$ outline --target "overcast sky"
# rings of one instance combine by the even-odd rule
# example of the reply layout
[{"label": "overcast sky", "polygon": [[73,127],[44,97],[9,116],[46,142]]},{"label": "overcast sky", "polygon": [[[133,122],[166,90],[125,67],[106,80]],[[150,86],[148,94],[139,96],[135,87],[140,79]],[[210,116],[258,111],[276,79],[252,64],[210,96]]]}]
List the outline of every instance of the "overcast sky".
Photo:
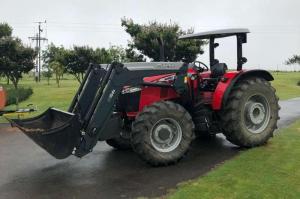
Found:
[{"label": "overcast sky", "polygon": [[[87,0],[83,1],[75,0],[28,0],[24,1],[10,0],[0,0],[0,22],[8,22],[14,29],[13,35],[19,37],[27,44],[35,45],[27,38],[37,33],[37,25],[33,22],[47,20],[47,24],[43,26],[43,36],[48,38],[50,42],[67,47],[74,45],[89,45],[95,47],[107,47],[111,45],[121,45],[125,46],[130,38],[121,26],[120,19],[124,17],[130,18],[139,23],[144,23],[155,20],[159,22],[177,22],[184,29],[192,27],[197,32],[216,29],[231,28],[249,28],[251,32],[248,36],[248,42],[244,47],[244,56],[249,59],[244,68],[253,68],[280,69],[293,68],[293,66],[286,67],[283,62],[294,54],[300,54],[300,0],[294,0],[178,0],[147,0]],[[236,48],[234,37],[219,42],[220,46],[217,50],[217,57],[221,62],[225,62],[232,68],[236,67]],[[208,63],[207,50],[204,55],[198,59]]]}]

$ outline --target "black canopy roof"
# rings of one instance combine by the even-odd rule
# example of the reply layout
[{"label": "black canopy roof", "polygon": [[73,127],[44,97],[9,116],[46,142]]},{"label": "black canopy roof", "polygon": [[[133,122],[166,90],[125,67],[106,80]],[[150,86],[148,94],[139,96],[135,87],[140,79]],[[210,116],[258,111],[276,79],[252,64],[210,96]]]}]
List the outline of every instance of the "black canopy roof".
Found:
[{"label": "black canopy roof", "polygon": [[202,32],[198,33],[184,35],[179,37],[179,39],[208,39],[213,37],[215,38],[219,38],[233,36],[239,34],[245,34],[250,32],[249,29],[243,28],[239,28],[241,29],[223,29],[211,31]]}]

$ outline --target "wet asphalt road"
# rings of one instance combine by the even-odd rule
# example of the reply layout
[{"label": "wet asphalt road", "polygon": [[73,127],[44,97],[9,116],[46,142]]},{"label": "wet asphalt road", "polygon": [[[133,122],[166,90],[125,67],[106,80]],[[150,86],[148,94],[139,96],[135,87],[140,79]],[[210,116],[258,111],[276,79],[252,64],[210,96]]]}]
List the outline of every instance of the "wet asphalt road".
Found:
[{"label": "wet asphalt road", "polygon": [[[221,135],[214,140],[197,140],[193,142],[190,152],[182,161],[175,165],[167,167],[155,168],[150,167],[138,158],[137,155],[130,151],[116,151],[104,143],[99,143],[95,148],[93,152],[81,159],[74,157],[70,157],[64,160],[57,160],[53,158],[37,146],[28,138],[17,130],[11,128],[6,125],[0,125],[0,198],[66,198],[132,198],[142,196],[152,197],[165,194],[168,189],[175,188],[177,183],[200,176],[224,161],[238,154],[239,149],[225,140]],[[281,128],[288,125],[298,118],[300,118],[300,98],[281,102],[281,106],[279,126]]]}]

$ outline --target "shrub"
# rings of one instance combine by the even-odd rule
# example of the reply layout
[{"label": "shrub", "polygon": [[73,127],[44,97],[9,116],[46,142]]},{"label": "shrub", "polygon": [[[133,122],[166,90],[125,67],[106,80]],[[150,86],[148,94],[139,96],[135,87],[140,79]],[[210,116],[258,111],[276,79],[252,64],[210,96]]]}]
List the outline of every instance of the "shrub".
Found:
[{"label": "shrub", "polygon": [[[32,88],[22,88],[22,87],[18,89],[19,102],[21,102],[29,98],[33,93],[33,92]],[[16,100],[17,92],[15,89],[11,88],[6,90],[8,98],[7,96],[7,105],[16,104]]]},{"label": "shrub", "polygon": [[300,86],[300,80],[298,80],[297,85]]}]

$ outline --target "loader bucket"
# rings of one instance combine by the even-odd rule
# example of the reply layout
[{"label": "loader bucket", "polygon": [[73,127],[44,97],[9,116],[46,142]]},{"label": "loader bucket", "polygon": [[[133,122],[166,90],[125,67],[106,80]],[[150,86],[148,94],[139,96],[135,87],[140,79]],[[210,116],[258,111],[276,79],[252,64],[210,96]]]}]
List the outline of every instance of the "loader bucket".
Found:
[{"label": "loader bucket", "polygon": [[59,109],[50,108],[42,114],[36,117],[28,119],[9,119],[11,125],[17,127],[22,131],[37,144],[47,151],[51,155],[58,159],[62,159],[67,157],[73,153],[74,147],[76,147],[80,140],[80,124],[75,114],[58,110]]}]

